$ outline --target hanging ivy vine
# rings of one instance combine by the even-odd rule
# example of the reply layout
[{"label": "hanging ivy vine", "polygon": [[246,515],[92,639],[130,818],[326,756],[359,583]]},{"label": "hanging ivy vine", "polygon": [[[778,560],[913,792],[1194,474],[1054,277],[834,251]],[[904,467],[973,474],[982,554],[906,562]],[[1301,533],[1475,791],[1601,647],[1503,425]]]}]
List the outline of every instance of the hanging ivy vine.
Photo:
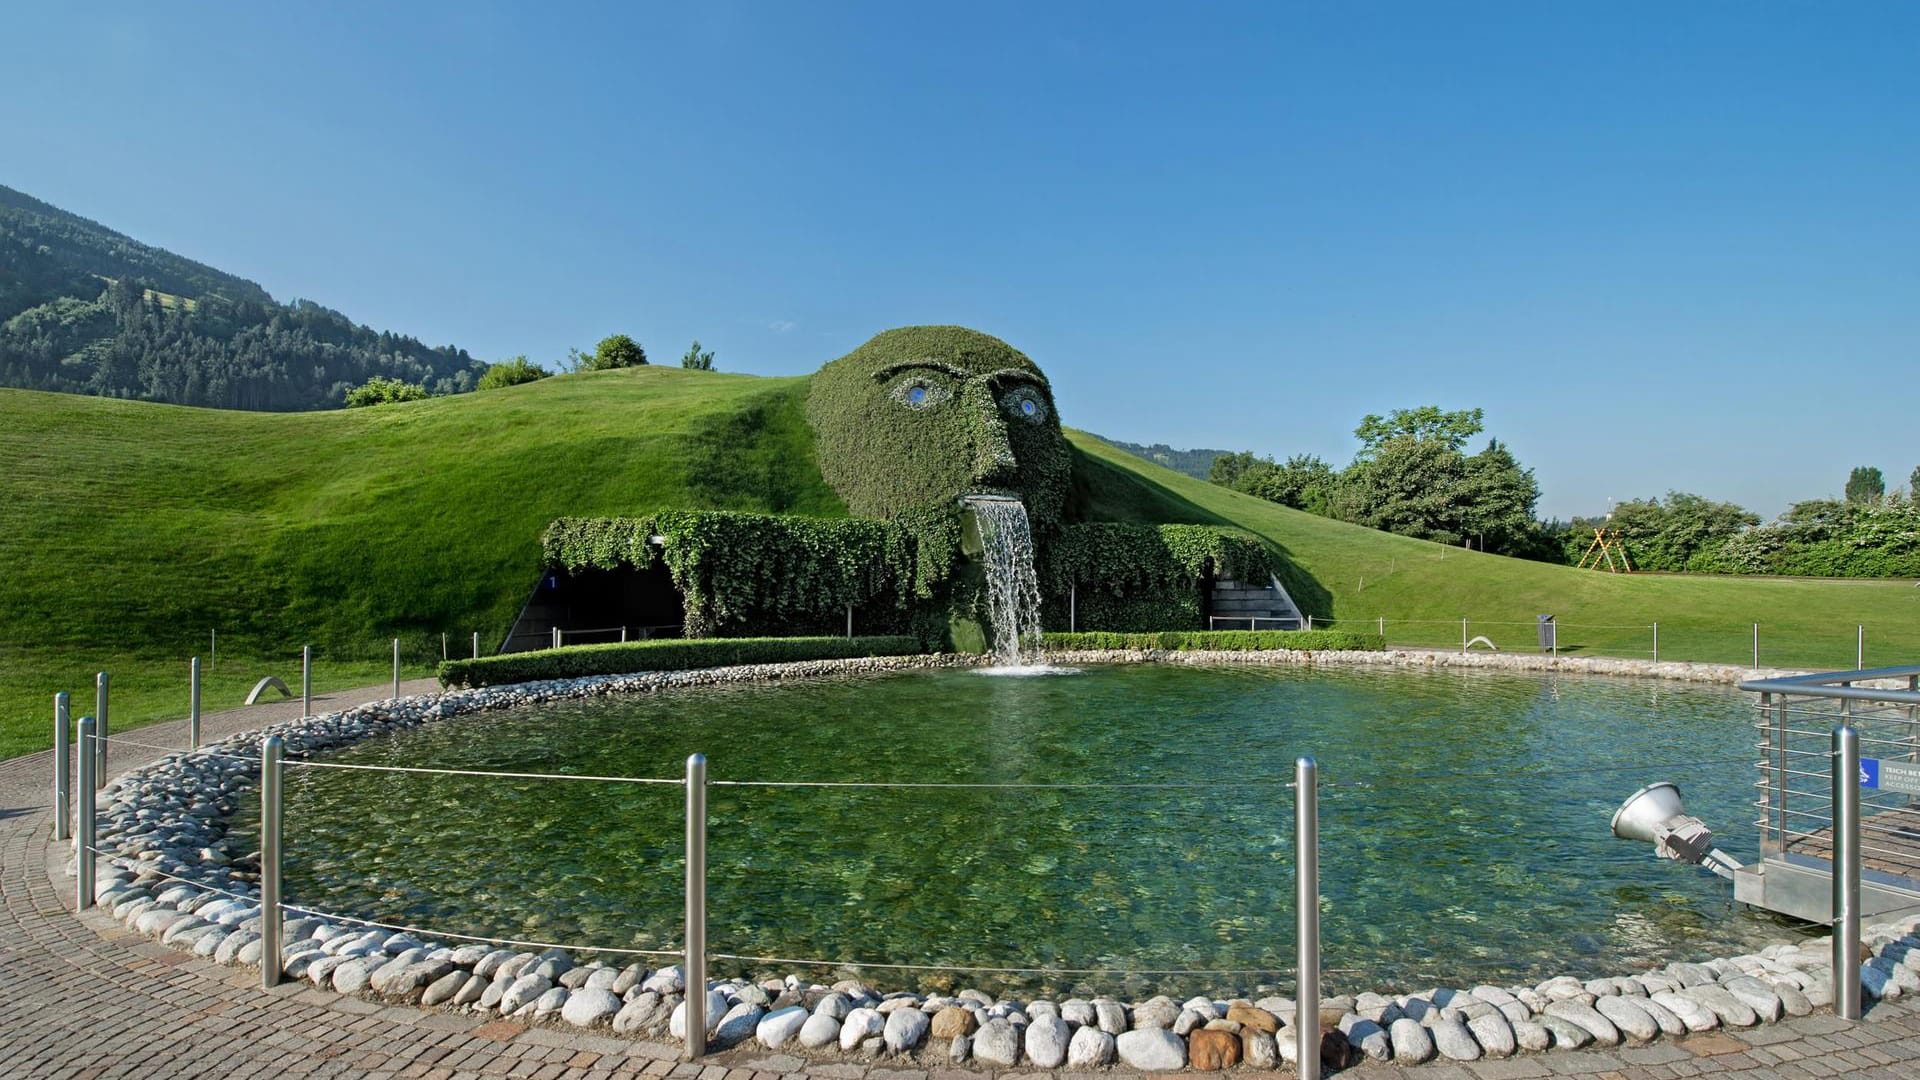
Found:
[{"label": "hanging ivy vine", "polygon": [[891,522],[718,511],[668,510],[637,518],[562,518],[551,523],[542,538],[546,567],[573,573],[589,570],[648,569],[663,564],[684,601],[686,636],[707,637],[836,627],[852,607],[861,633],[913,630],[926,621],[922,610],[936,605],[958,552],[959,528],[955,514],[929,512]]}]

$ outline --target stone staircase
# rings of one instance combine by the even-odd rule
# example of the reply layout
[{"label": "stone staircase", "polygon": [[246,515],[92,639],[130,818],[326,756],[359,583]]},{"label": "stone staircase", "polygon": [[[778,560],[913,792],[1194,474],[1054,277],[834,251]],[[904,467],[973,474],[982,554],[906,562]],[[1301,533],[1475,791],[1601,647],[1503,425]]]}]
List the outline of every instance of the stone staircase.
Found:
[{"label": "stone staircase", "polygon": [[1226,629],[1297,630],[1304,626],[1304,617],[1277,578],[1271,578],[1267,585],[1260,586],[1229,579],[1219,579],[1214,582],[1209,600],[1209,629]]}]

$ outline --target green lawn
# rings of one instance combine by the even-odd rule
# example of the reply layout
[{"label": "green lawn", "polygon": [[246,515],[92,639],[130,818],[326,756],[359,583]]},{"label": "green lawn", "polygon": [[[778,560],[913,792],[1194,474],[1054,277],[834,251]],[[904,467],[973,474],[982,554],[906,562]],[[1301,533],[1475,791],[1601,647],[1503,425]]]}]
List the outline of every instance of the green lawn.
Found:
[{"label": "green lawn", "polygon": [[[442,632],[460,654],[476,630],[489,650],[508,630],[539,574],[539,533],[552,518],[699,506],[840,516],[846,511],[820,479],[803,413],[805,382],[654,367],[562,376],[508,389],[371,409],[288,415],[207,410],[8,390],[0,395],[0,679],[0,756],[48,745],[52,692],[65,688],[90,708],[93,671],[106,667],[115,678],[114,728],[185,715],[187,657],[206,653],[208,631],[219,630],[222,663],[208,673],[207,708],[230,706],[265,673],[297,685],[299,646],[315,645],[320,688],[377,683],[388,676],[388,639],[403,637],[410,673],[424,674],[438,657]],[[1372,630],[1383,615],[1390,643],[1458,646],[1461,616],[1505,649],[1532,646],[1536,613],[1558,615],[1564,652],[1646,656],[1658,620],[1662,658],[1747,662],[1752,622],[1762,623],[1762,663],[1786,666],[1851,667],[1856,623],[1866,624],[1870,665],[1920,657],[1920,591],[1909,582],[1830,582],[1606,575],[1449,549],[1310,516],[1190,479],[1078,434],[1080,512],[1097,519],[1226,523],[1262,535],[1288,558],[1288,588],[1318,623]]]}]

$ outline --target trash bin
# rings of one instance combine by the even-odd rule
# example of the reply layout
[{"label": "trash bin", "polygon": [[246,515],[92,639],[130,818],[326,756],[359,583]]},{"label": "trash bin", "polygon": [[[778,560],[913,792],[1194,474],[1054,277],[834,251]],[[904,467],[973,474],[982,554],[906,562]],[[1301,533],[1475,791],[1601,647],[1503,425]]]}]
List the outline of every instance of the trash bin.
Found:
[{"label": "trash bin", "polygon": [[1543,652],[1557,652],[1557,626],[1554,615],[1548,614],[1537,615],[1539,648]]}]

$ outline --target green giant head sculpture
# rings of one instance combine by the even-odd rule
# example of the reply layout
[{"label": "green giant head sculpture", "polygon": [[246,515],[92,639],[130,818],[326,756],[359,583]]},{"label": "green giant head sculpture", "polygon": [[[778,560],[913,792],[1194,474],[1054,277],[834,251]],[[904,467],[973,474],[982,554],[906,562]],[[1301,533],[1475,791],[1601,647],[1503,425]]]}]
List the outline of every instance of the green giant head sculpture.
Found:
[{"label": "green giant head sculpture", "polygon": [[1061,431],[1048,380],[1031,360],[999,339],[960,326],[904,327],[879,334],[849,354],[825,365],[813,378],[807,405],[824,477],[857,516],[888,519],[925,507],[950,506],[967,494],[1003,494],[1021,499],[1036,530],[1057,526],[1069,489],[1072,453]]}]

